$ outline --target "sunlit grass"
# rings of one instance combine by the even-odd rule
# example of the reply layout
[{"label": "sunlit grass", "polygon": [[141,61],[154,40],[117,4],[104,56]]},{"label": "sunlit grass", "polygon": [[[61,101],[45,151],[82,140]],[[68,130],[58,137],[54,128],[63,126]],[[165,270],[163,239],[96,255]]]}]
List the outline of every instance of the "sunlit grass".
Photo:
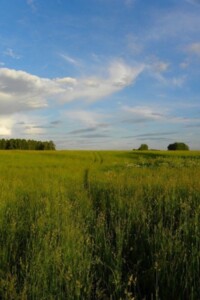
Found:
[{"label": "sunlit grass", "polygon": [[7,299],[167,299],[199,299],[200,254],[200,152],[188,151],[184,152],[160,151],[60,151],[52,152],[0,151],[0,299]]}]

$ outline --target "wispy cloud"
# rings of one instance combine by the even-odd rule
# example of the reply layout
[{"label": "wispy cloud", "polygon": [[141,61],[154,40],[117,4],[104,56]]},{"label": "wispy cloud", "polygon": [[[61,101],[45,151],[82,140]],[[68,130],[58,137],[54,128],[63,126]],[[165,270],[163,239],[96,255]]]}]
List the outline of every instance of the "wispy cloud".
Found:
[{"label": "wispy cloud", "polygon": [[163,86],[168,86],[177,88],[181,88],[185,83],[187,79],[187,76],[185,75],[178,76],[174,77],[175,76],[171,77],[172,76],[167,77],[159,73],[154,73],[153,76],[156,80],[160,82]]},{"label": "wispy cloud", "polygon": [[[150,76],[154,78],[162,84],[166,86],[182,87],[185,82],[187,78],[185,75],[173,76],[170,73],[170,76],[169,76],[167,71],[170,71],[170,63],[168,62],[162,61],[155,57],[151,60],[151,58],[149,62],[146,66],[146,69],[149,73]],[[188,67],[186,65],[181,65],[180,67],[184,68]]]},{"label": "wispy cloud", "polygon": [[5,52],[4,53],[5,55],[10,57],[14,59],[20,59],[21,57],[21,56],[14,52],[14,50],[10,48],[7,48]]},{"label": "wispy cloud", "polygon": [[186,0],[187,3],[188,1],[188,3],[196,5],[200,5],[200,1],[198,0]]},{"label": "wispy cloud", "polygon": [[129,7],[134,5],[136,2],[136,0],[124,0],[125,5]]},{"label": "wispy cloud", "polygon": [[63,58],[66,62],[71,64],[75,66],[80,66],[81,64],[79,60],[71,57],[72,56],[70,56],[66,54],[61,54],[63,53],[59,54],[61,58]]},{"label": "wispy cloud", "polygon": [[[95,75],[79,79],[77,78],[70,90],[68,88],[68,93],[63,95],[63,101],[72,101],[76,99],[83,100],[90,102],[94,101],[99,100],[115,93],[133,84],[137,78],[144,70],[144,65],[140,65],[133,67],[129,66],[123,62],[119,61],[113,61],[105,70],[105,76],[99,76]],[[66,86],[63,84],[63,89]]]},{"label": "wispy cloud", "polygon": [[200,42],[197,42],[195,43],[190,44],[187,48],[187,51],[196,55],[200,56]]},{"label": "wispy cloud", "polygon": [[153,63],[151,67],[152,67],[155,72],[160,73],[167,71],[169,69],[169,65],[171,65],[167,62],[163,62],[165,61],[156,60],[158,61],[155,61],[155,63]]},{"label": "wispy cloud", "polygon": [[190,64],[189,61],[185,61],[181,62],[179,66],[180,66],[181,70],[182,68],[183,70],[188,68]]},{"label": "wispy cloud", "polygon": [[144,49],[144,47],[140,39],[134,35],[132,34],[128,34],[126,37],[127,46],[131,54],[137,55],[141,53]]},{"label": "wispy cloud", "polygon": [[185,83],[187,78],[187,77],[183,75],[183,76],[176,77],[172,77],[169,81],[168,79],[169,84],[172,84],[173,86],[181,88]]},{"label": "wispy cloud", "polygon": [[35,2],[37,1],[33,0],[27,0],[27,1],[28,6],[32,9],[33,13],[36,9],[36,5]]},{"label": "wispy cloud", "polygon": [[186,11],[180,8],[178,9],[169,10],[165,13],[160,14],[160,11],[155,12],[152,17],[154,21],[152,21],[152,24],[147,31],[143,33],[143,38],[146,42],[166,40],[170,43],[176,39],[180,44],[180,42],[188,39],[189,36],[191,40],[192,36],[199,33],[200,21],[199,15],[199,11]]}]

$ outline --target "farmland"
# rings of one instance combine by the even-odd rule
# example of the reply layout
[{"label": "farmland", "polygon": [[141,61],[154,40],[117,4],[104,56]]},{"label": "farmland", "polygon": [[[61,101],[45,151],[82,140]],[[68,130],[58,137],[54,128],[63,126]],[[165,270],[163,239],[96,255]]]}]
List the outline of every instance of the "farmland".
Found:
[{"label": "farmland", "polygon": [[200,165],[200,152],[190,151],[185,152],[169,151],[31,151],[16,151],[0,151],[0,298],[7,300],[40,299],[155,299],[200,299]]}]

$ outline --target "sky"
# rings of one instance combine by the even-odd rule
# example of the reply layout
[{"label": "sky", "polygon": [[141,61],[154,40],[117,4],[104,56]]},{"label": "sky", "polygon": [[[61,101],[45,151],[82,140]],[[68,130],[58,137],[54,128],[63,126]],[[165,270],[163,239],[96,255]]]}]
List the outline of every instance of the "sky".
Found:
[{"label": "sky", "polygon": [[190,149],[200,149],[200,0],[48,0],[1,0],[0,7],[0,139],[20,138],[40,140],[53,140],[57,149],[137,149],[143,142],[153,149],[166,149],[169,144],[176,142],[183,142],[189,145]]}]

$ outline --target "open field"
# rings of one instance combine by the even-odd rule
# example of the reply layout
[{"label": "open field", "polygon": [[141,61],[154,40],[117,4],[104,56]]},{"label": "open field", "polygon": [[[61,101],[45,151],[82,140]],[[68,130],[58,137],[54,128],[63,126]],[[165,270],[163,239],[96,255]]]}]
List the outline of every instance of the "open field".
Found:
[{"label": "open field", "polygon": [[37,151],[0,151],[0,299],[16,300],[93,299],[151,299],[172,300],[185,299],[196,300],[200,298],[200,152],[128,151]]}]

